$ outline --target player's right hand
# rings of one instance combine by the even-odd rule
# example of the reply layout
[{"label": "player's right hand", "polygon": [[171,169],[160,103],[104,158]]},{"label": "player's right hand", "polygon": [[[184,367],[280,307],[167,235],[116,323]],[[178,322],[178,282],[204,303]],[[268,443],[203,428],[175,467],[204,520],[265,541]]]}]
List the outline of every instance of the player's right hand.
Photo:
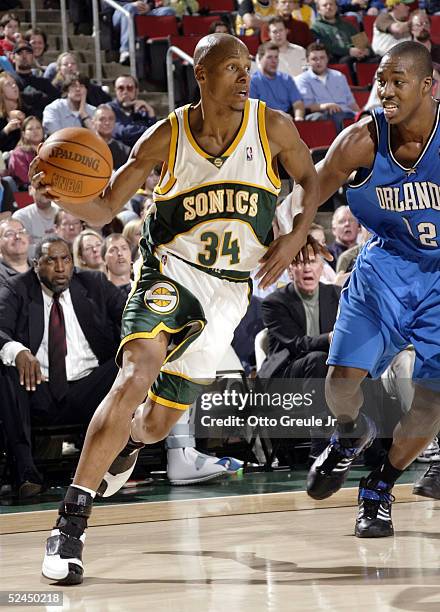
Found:
[{"label": "player's right hand", "polygon": [[22,350],[16,355],[15,362],[19,375],[20,386],[25,386],[26,391],[36,391],[36,385],[38,385],[42,382],[43,378],[41,373],[40,364],[37,358],[28,350]]}]

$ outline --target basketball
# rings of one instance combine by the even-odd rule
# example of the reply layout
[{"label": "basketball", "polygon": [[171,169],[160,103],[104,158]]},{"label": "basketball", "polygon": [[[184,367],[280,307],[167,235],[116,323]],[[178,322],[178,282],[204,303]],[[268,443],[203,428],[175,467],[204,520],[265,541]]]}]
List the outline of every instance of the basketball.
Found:
[{"label": "basketball", "polygon": [[64,198],[66,202],[85,203],[102,193],[107,185],[113,169],[113,161],[110,149],[102,138],[87,128],[64,128],[52,134],[40,147],[38,153],[40,160],[38,170],[45,172],[44,184],[50,187],[50,194],[58,198],[62,204]]}]

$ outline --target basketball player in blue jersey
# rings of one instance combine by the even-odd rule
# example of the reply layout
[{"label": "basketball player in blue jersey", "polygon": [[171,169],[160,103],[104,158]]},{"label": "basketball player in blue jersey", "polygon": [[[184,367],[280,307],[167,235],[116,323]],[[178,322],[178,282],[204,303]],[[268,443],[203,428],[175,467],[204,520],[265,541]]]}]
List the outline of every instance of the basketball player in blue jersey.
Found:
[{"label": "basketball player in blue jersey", "polygon": [[[359,384],[369,373],[374,379],[383,372],[397,353],[412,343],[416,355],[414,371],[415,395],[411,410],[404,415],[395,429],[392,446],[385,461],[360,483],[358,516],[355,531],[357,537],[380,537],[394,534],[391,516],[392,488],[396,480],[440,430],[440,225],[440,144],[439,103],[431,97],[433,67],[428,49],[416,42],[404,42],[397,45],[383,57],[377,72],[377,85],[382,107],[341,133],[318,168],[321,201],[325,201],[356,172],[355,178],[347,189],[347,198],[353,214],[374,235],[359,255],[355,268],[341,295],[340,311],[334,330],[328,360],[330,366],[326,383],[326,400],[338,423],[329,445],[311,467],[307,482],[309,496],[322,500],[341,488],[353,461],[374,439],[376,426],[359,412],[364,399]],[[435,496],[437,473],[425,474],[424,487],[415,488],[415,492]]]},{"label": "basketball player in blue jersey", "polygon": [[[63,201],[63,207],[95,226],[107,223],[122,209],[158,162],[163,162],[163,173],[154,194],[154,208],[146,220],[141,241],[143,260],[122,319],[122,340],[117,359],[122,367],[111,390],[97,410],[89,426],[76,474],[59,509],[59,517],[47,543],[42,574],[63,585],[83,582],[82,552],[86,527],[95,494],[111,495],[119,489],[132,473],[141,446],[163,440],[184,411],[193,403],[202,388],[200,381],[214,379],[217,366],[231,342],[234,330],[247,310],[249,273],[260,263],[259,277],[264,288],[274,282],[302,248],[318,205],[317,177],[309,152],[289,118],[248,97],[251,60],[246,46],[232,35],[216,34],[202,38],[194,52],[195,75],[200,87],[201,101],[197,106],[178,109],[167,119],[153,126],[135,145],[128,162],[115,174],[103,196],[84,206]],[[277,158],[300,186],[302,210],[291,233],[273,240],[271,226],[280,185],[277,169]],[[37,159],[32,166],[33,184],[43,193],[51,190],[42,186]],[[39,383],[39,372],[30,373]]]}]

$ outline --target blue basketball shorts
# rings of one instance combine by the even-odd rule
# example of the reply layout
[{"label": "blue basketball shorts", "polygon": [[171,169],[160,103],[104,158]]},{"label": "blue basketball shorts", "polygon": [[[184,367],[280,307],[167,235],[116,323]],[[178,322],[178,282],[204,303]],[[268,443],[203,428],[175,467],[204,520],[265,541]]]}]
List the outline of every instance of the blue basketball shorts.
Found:
[{"label": "blue basketball shorts", "polygon": [[409,345],[413,345],[416,354],[413,376],[420,383],[440,390],[440,261],[425,260],[415,261],[409,260],[384,247],[377,238],[373,238],[366,245],[359,256],[352,274],[341,293],[340,306],[328,357],[328,364],[366,369],[373,378],[379,377],[388,366],[395,355]]}]

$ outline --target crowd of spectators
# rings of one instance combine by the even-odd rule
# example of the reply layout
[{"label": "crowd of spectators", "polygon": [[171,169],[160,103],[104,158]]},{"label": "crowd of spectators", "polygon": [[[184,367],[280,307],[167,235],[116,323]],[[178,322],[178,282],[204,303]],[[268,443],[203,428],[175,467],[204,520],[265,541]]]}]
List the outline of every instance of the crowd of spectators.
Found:
[{"label": "crowd of spectators", "polygon": [[[63,127],[82,127],[96,132],[110,146],[115,170],[125,163],[135,142],[157,119],[155,109],[140,96],[139,82],[128,73],[117,76],[110,93],[79,72],[79,57],[72,51],[61,53],[55,62],[47,62],[48,38],[40,27],[23,31],[15,13],[6,13],[0,20],[0,145],[4,167],[0,174],[16,194],[27,194],[26,205],[0,206],[0,362],[4,363],[0,376],[0,392],[3,409],[1,417],[8,434],[9,450],[15,459],[15,481],[23,496],[39,493],[43,480],[35,465],[30,442],[31,424],[68,423],[72,415],[86,424],[117,372],[111,363],[116,349],[120,315],[131,285],[143,220],[152,205],[152,193],[162,170],[157,166],[141,188],[109,227],[90,227],[29,187],[28,167],[45,138]],[[347,64],[352,83],[356,83],[358,62],[376,62],[395,43],[412,38],[429,47],[437,70],[440,63],[440,47],[431,41],[429,15],[420,9],[410,14],[409,0],[320,0],[314,3],[301,0],[240,0],[233,31],[230,20],[218,19],[210,30],[260,36],[260,43],[253,67],[249,94],[289,114],[295,122],[332,120],[338,131],[360,111],[346,75],[331,64]],[[259,330],[268,328],[268,354],[259,374],[262,378],[288,377],[312,379],[325,377],[327,355],[341,284],[346,280],[367,235],[344,205],[333,214],[331,229],[335,241],[328,246],[335,260],[288,268],[277,284],[261,295],[256,290],[247,316],[236,333],[235,347],[249,375],[256,375],[254,340]],[[64,396],[51,389],[49,321],[57,282],[65,284],[60,301],[65,309],[68,354],[83,353],[77,364],[67,360],[63,376]],[[119,2],[133,14],[178,15],[198,12],[198,2],[149,2]],[[119,62],[125,64],[128,57],[128,25],[117,11],[111,19],[119,34]],[[364,15],[375,16],[372,45],[358,36]],[[69,4],[79,24],[91,7],[86,2]],[[30,394],[20,377],[26,367],[34,372],[33,384],[36,391]],[[310,232],[321,244],[326,242],[324,228],[315,224]],[[311,456],[316,456],[323,444],[312,433]],[[322,415],[327,410],[322,393]],[[87,300],[92,310],[82,310]],[[91,386],[95,392],[84,399]]]}]

